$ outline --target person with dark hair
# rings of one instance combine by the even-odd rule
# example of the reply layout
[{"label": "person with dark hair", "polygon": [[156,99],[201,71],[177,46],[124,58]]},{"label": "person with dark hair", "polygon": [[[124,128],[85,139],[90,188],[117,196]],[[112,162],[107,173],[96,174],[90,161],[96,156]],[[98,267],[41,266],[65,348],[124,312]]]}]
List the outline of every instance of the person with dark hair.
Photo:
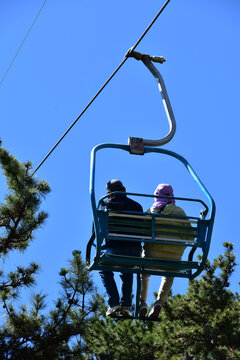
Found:
[{"label": "person with dark hair", "polygon": [[[124,315],[129,315],[129,310],[132,300],[132,294],[133,274],[129,273],[121,273],[122,287],[122,294],[120,298],[114,277],[114,273],[111,271],[100,271],[100,275],[104,286],[108,295],[108,301],[109,307],[106,313],[107,316],[120,312]],[[120,180],[114,179],[108,182],[106,186],[106,191],[109,196],[104,204],[109,210],[125,210],[130,211],[143,212],[142,206],[137,202],[127,197],[125,188]],[[135,256],[141,256],[141,242],[133,241],[133,242],[121,240],[107,240],[103,248],[105,253],[112,254]],[[115,194],[110,194],[116,191],[119,191],[123,193]]]}]

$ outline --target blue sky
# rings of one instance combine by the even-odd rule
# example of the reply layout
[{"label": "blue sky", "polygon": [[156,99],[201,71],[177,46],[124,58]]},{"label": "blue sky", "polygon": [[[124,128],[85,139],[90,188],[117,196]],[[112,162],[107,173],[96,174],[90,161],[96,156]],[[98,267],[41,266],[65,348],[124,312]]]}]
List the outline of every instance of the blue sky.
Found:
[{"label": "blue sky", "polygon": [[[165,57],[167,61],[162,65],[156,65],[164,78],[177,123],[177,131],[171,142],[163,147],[181,154],[188,160],[216,201],[217,213],[209,257],[211,260],[223,252],[222,242],[229,241],[234,243],[238,263],[240,258],[238,229],[239,205],[239,128],[238,113],[240,76],[239,71],[240,56],[239,47],[240,27],[239,23],[240,7],[238,0],[181,0],[171,0],[164,12],[135,50]],[[35,168],[66,130],[122,60],[126,52],[138,39],[164,3],[154,0],[148,2],[136,0],[116,2],[47,0],[42,11],[0,87],[0,100],[1,136],[4,146],[21,161],[31,160]],[[38,231],[34,241],[24,254],[15,253],[8,258],[12,266],[28,263],[33,260],[42,264],[36,291],[42,289],[49,295],[49,304],[58,296],[58,272],[66,263],[74,249],[80,249],[85,255],[85,247],[91,232],[92,219],[89,192],[90,151],[96,145],[103,142],[127,143],[128,137],[161,138],[168,132],[168,126],[155,80],[143,65],[129,58],[114,78],[37,173],[38,177],[49,181],[52,191],[42,206],[50,215],[44,227]],[[138,157],[106,151],[99,156],[97,170],[97,196],[104,195],[106,182],[111,178],[121,178],[129,192],[152,193],[159,182],[172,183],[176,196],[199,197],[200,193],[192,180],[177,162],[163,157]],[[0,0],[0,80],[4,74],[43,2],[39,0],[32,1]],[[187,280],[176,279],[172,293],[185,292],[188,284]],[[238,290],[239,266],[231,281],[231,290]],[[152,276],[150,293],[158,289],[160,279]],[[99,275],[95,273],[94,278],[99,291],[103,293]],[[144,200],[143,205],[146,210],[152,203]],[[3,176],[1,180],[2,190],[5,186]]]}]

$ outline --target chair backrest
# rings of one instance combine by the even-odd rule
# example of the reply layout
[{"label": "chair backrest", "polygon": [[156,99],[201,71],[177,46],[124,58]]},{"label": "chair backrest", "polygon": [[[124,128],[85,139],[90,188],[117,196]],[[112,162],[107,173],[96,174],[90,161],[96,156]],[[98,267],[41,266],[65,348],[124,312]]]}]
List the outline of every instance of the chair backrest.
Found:
[{"label": "chair backrest", "polygon": [[197,239],[197,228],[198,220],[194,219],[190,220],[188,217],[170,216],[149,213],[139,214],[128,214],[121,212],[116,212],[108,211],[108,233],[104,233],[105,239],[113,239],[116,237],[122,237],[120,238],[131,237],[146,242],[150,241],[153,242],[170,244],[174,243],[193,244],[198,244]]},{"label": "chair backrest", "polygon": [[[169,275],[177,277],[195,278],[201,271],[203,266],[203,261],[193,261],[193,257],[194,251],[198,248],[201,252],[203,260],[207,249],[209,220],[194,217],[165,215],[149,213],[136,213],[128,211],[115,211],[103,209],[97,211],[99,222],[100,231],[97,237],[97,248],[96,255],[90,269],[102,269],[118,271],[123,271],[135,273],[145,273],[155,275]],[[119,240],[129,242],[138,241],[146,247],[156,243],[158,247],[165,246],[173,248],[181,254],[184,250],[188,251],[187,260],[176,260],[146,257],[146,258],[129,256],[112,255],[101,253],[101,247],[104,243],[104,240],[109,241]]]}]

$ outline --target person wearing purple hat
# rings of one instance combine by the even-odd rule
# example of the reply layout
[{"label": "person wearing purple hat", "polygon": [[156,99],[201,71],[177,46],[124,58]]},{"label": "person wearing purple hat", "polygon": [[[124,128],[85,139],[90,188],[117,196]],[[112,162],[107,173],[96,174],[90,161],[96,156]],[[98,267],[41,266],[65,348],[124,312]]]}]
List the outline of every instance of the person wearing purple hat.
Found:
[{"label": "person wearing purple hat", "polygon": [[[100,275],[104,286],[108,295],[108,301],[109,307],[106,313],[106,316],[112,315],[120,311],[124,315],[129,315],[129,310],[132,300],[132,296],[133,274],[129,273],[121,273],[122,287],[122,295],[120,300],[119,294],[114,277],[114,273],[111,271],[100,271]],[[125,188],[120,180],[112,179],[106,184],[106,191],[109,196],[104,205],[108,210],[125,210],[139,212],[143,212],[142,206],[137,202],[127,197]],[[102,248],[104,252],[111,254],[137,256],[141,257],[141,242],[134,241],[132,242],[120,240],[107,240],[105,245]],[[110,194],[117,191],[123,192],[119,194]]]},{"label": "person wearing purple hat", "polygon": [[[152,258],[158,258],[176,260],[180,260],[184,251],[185,247],[173,245],[152,243],[145,243],[144,248],[144,256]],[[154,202],[148,212],[156,213],[160,213],[165,215],[169,215],[186,216],[186,215],[183,209],[175,205],[175,201],[174,198],[162,198],[156,197]],[[160,312],[162,307],[162,304],[166,302],[167,298],[172,286],[174,278],[170,277],[163,276],[161,282],[157,298],[149,314],[149,318],[158,318]],[[146,316],[147,312],[147,305],[146,303],[147,299],[150,275],[144,273],[141,278],[140,310],[139,311],[140,317]],[[159,184],[155,190],[154,195],[161,196],[165,196],[174,197],[172,186],[168,184]],[[190,222],[188,220],[184,221],[183,226],[190,227]],[[174,225],[179,225],[179,223],[172,221],[171,224]]]}]

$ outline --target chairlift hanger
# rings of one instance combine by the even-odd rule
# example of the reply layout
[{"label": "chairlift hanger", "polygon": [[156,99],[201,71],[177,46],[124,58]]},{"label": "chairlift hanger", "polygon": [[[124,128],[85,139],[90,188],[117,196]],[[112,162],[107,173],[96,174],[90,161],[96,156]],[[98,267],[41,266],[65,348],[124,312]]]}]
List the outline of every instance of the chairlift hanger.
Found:
[{"label": "chairlift hanger", "polygon": [[[161,146],[169,142],[173,137],[175,133],[176,129],[176,123],[174,115],[168,95],[164,81],[160,73],[157,69],[153,64],[152,61],[162,64],[166,61],[164,57],[155,56],[151,56],[147,54],[143,54],[129,49],[125,57],[132,57],[137,60],[141,60],[144,64],[149,70],[155,78],[157,80],[158,88],[162,97],[162,101],[165,111],[169,125],[169,131],[167,135],[160,139],[154,140],[131,137],[129,138],[129,142],[131,149],[131,153],[142,154],[143,152],[144,146]],[[139,145],[142,151],[138,150]]]},{"label": "chairlift hanger", "polygon": [[[165,85],[162,77],[152,62],[164,63],[165,59],[161,57],[155,57],[130,50],[125,55],[142,61],[157,80],[158,86],[170,128],[169,133],[161,139],[153,140],[129,137],[129,145],[107,143],[98,145],[92,150],[91,157],[90,186],[90,191],[96,240],[96,247],[94,259],[91,261],[91,248],[93,244],[93,239],[88,243],[86,258],[89,265],[88,270],[107,270],[117,272],[137,273],[136,303],[133,316],[128,317],[114,316],[119,319],[125,318],[149,320],[149,318],[139,318],[138,314],[141,283],[139,274],[161,275],[193,279],[203,271],[209,250],[215,214],[215,202],[187,160],[177,153],[165,149],[154,147],[166,144],[173,138],[176,130],[176,123]],[[102,197],[97,204],[95,196],[95,177],[96,155],[98,151],[106,148],[122,150],[132,154],[139,155],[155,153],[173,157],[182,163],[195,181],[208,201],[209,207],[202,200],[196,199],[173,197],[184,201],[201,203],[205,209],[196,217],[190,215],[184,216],[174,216],[174,221],[179,221],[179,226],[171,224],[172,216],[153,213],[141,213],[126,211],[114,211],[100,206],[104,200],[109,194]],[[121,240],[146,242],[184,246],[189,250],[188,260],[183,261],[143,258],[127,256],[104,254],[100,251],[105,239],[111,239]],[[185,219],[189,220],[192,226],[191,231],[187,232],[180,223]],[[192,260],[196,249],[201,251],[201,260]],[[130,193],[126,195],[145,197],[155,197],[154,195]],[[167,225],[168,232],[160,230]],[[187,239],[185,241],[178,239],[183,237]]]}]

